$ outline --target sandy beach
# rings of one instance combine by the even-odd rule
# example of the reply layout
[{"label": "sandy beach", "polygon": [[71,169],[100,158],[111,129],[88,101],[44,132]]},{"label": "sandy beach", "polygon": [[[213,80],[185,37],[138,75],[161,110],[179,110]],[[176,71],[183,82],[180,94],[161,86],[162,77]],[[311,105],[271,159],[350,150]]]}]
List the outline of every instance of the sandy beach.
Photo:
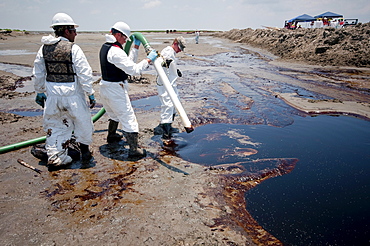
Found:
[{"label": "sandy beach", "polygon": [[[0,235],[3,245],[281,245],[280,241],[257,224],[244,207],[244,192],[266,179],[291,172],[297,159],[275,159],[277,169],[268,170],[267,174],[250,180],[241,179],[246,170],[236,164],[210,168],[184,160],[176,155],[173,150],[164,148],[158,138],[153,135],[153,129],[158,123],[158,111],[139,111],[136,112],[140,128],[140,145],[148,151],[148,156],[138,161],[127,160],[127,146],[123,143],[111,146],[106,143],[108,119],[106,114],[95,123],[94,141],[92,145],[94,160],[90,168],[65,169],[49,173],[44,163],[29,154],[32,146],[1,154],[0,182],[2,187],[0,193]],[[232,47],[244,45],[244,49],[256,54],[273,66],[281,68],[281,74],[275,76],[289,75],[319,82],[318,84],[302,83],[284,78],[284,82],[335,99],[325,100],[314,98],[308,99],[296,93],[281,93],[270,89],[269,84],[263,88],[269,96],[280,99],[304,114],[347,114],[370,120],[370,67],[315,65],[280,58],[268,50],[236,40],[226,39],[227,35],[201,34],[201,40],[206,36],[226,45],[215,46],[207,43],[194,44],[192,34],[163,34],[145,33],[146,37],[156,50],[160,50],[169,44],[174,37],[182,35],[189,40],[186,52],[177,56],[182,63],[205,62],[203,57],[222,53],[233,52]],[[6,112],[13,110],[37,111],[41,109],[34,101],[35,93],[20,93],[9,89],[21,77],[0,70],[1,91],[0,106],[0,121],[2,125],[0,132],[2,146],[44,136],[42,125],[42,116],[26,117]],[[208,100],[205,95],[201,98],[193,92],[198,84],[207,85],[211,83],[193,71],[193,75],[178,82],[188,84],[181,89],[184,108],[195,128],[212,122],[233,123],[221,110],[202,108]],[[22,50],[24,54],[0,56],[0,63],[17,64],[32,67],[35,55],[41,44],[40,39],[44,34],[14,33],[0,36],[1,50]],[[82,33],[77,36],[76,42],[83,50],[95,74],[100,75],[98,52],[105,38],[101,33]],[[133,101],[157,95],[154,71],[137,78],[130,85],[129,94]],[[230,98],[238,94],[237,90],[224,82],[219,91]],[[236,99],[247,111],[253,104],[253,99],[241,96]],[[39,174],[16,163],[18,158],[41,170]],[[102,106],[99,102],[98,79],[94,85],[98,111]],[[179,119],[173,124],[184,133],[184,127]],[[140,48],[139,60],[145,57],[144,49]],[[253,155],[252,149],[247,155]],[[269,74],[264,77],[270,79]]]}]

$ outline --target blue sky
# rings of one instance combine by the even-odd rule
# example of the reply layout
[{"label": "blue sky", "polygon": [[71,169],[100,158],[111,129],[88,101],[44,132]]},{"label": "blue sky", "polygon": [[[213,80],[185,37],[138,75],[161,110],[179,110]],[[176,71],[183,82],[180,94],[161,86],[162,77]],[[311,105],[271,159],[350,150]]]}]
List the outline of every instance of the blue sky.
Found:
[{"label": "blue sky", "polygon": [[217,30],[226,31],[235,28],[239,29],[248,28],[258,29],[264,26],[283,27],[284,21],[302,14],[307,14],[314,16],[329,11],[344,15],[345,18],[358,18],[362,23],[370,22],[370,0],[364,0],[246,0],[138,0],[6,0],[0,0],[0,29],[8,28],[35,31],[50,30],[51,19],[55,13],[62,12],[69,14],[79,26],[79,31],[107,31],[117,21],[124,21],[134,30],[192,30],[196,29],[205,30]]}]

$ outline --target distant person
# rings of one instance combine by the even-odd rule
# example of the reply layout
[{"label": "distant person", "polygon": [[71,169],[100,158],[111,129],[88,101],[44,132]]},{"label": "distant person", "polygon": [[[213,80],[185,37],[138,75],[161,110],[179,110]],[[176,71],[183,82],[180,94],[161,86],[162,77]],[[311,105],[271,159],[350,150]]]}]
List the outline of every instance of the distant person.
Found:
[{"label": "distant person", "polygon": [[329,22],[327,18],[325,16],[323,19],[323,26],[329,26]]},{"label": "distant person", "polygon": [[197,45],[199,42],[200,31],[199,33],[198,29],[195,33],[195,41]]},{"label": "distant person", "polygon": [[345,22],[344,21],[344,19],[340,19],[339,22],[340,27],[344,27],[343,26]]},{"label": "distant person", "polygon": [[295,22],[294,29],[294,30],[298,28],[299,27],[298,22]]},{"label": "distant person", "polygon": [[[163,84],[162,80],[159,76],[157,79],[157,85],[158,95],[161,103],[160,124],[155,129],[155,134],[159,135],[162,134],[162,138],[165,140],[171,139],[173,133],[179,131],[172,127],[172,123],[175,117],[175,108],[170,97]],[[177,61],[176,54],[184,50],[186,46],[185,39],[182,36],[175,38],[171,46],[166,47],[161,51],[161,55],[165,61],[162,65],[167,76],[177,96],[178,94],[177,85],[177,81],[178,77],[182,77],[182,73],[177,66]]]},{"label": "distant person", "polygon": [[140,75],[142,71],[148,68],[150,62],[154,61],[158,55],[156,51],[152,50],[145,59],[138,63],[135,63],[138,56],[138,50],[141,43],[138,39],[133,39],[134,45],[128,57],[123,49],[123,45],[128,39],[130,42],[130,28],[125,22],[116,22],[111,29],[111,34],[106,35],[106,43],[103,44],[100,51],[100,62],[102,75],[102,79],[100,83],[100,90],[101,100],[110,120],[109,119],[107,142],[110,143],[119,141],[121,137],[116,132],[120,121],[129,147],[129,157],[143,157],[146,155],[144,151],[138,147],[138,136],[139,128],[137,120],[128,95],[127,84],[128,75]]},{"label": "distant person", "polygon": [[[93,125],[89,108],[93,108],[96,102],[94,96],[92,70],[83,52],[79,46],[73,43],[77,34],[76,29],[77,25],[70,16],[64,13],[57,13],[52,19],[52,23],[51,27],[54,29],[55,37],[51,35],[42,37],[41,41],[43,44],[38,52],[34,63],[33,74],[35,78],[34,86],[37,93],[36,101],[40,106],[44,107],[43,120],[43,127],[47,134],[46,143],[45,147],[47,152],[48,158],[47,166],[54,167],[67,165],[71,163],[72,159],[67,152],[69,143],[73,134],[79,144],[83,161],[88,161],[93,157],[88,147],[92,143]],[[86,104],[86,94],[89,98],[90,105]]]}]

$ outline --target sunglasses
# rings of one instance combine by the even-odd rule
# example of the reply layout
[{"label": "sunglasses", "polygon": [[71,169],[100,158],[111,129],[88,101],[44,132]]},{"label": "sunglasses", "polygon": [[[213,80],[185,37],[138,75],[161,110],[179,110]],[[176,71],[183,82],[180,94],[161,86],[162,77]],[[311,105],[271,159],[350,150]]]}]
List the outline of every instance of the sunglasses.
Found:
[{"label": "sunglasses", "polygon": [[184,46],[179,43],[177,43],[178,46],[181,51],[185,50],[184,49]]}]

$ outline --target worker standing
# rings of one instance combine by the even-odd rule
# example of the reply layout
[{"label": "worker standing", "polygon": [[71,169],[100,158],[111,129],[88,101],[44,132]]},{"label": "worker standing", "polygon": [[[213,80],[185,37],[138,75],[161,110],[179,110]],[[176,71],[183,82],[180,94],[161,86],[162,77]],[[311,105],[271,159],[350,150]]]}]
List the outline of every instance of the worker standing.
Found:
[{"label": "worker standing", "polygon": [[[174,119],[176,111],[170,96],[166,90],[160,77],[157,77],[157,85],[158,95],[161,103],[160,124],[154,130],[155,134],[162,131],[162,137],[164,140],[168,140],[172,138],[172,133],[177,132],[177,130],[171,126]],[[181,36],[176,38],[175,38],[171,46],[167,46],[161,51],[161,55],[164,61],[162,65],[167,76],[177,96],[178,96],[177,81],[178,77],[182,77],[182,73],[177,67],[177,61],[176,54],[184,50],[186,46],[185,39]]]},{"label": "worker standing", "polygon": [[86,102],[86,94],[89,98],[90,108],[94,107],[96,102],[94,96],[92,70],[83,52],[79,46],[73,43],[77,34],[76,29],[77,25],[70,16],[64,13],[57,13],[52,19],[52,23],[51,28],[54,29],[55,37],[51,35],[42,37],[41,42],[43,43],[36,56],[34,63],[33,74],[35,78],[34,87],[37,94],[36,101],[40,106],[44,107],[43,122],[43,127],[47,134],[46,143],[45,147],[47,151],[49,167],[57,167],[67,165],[71,163],[72,159],[68,154],[68,145],[73,133],[79,145],[83,161],[88,161],[93,157],[88,147],[92,142],[93,125],[88,104]]},{"label": "worker standing", "polygon": [[199,39],[200,33],[197,29],[195,32],[195,43],[198,44],[199,43]]},{"label": "worker standing", "polygon": [[141,43],[138,39],[133,39],[134,45],[128,57],[123,49],[123,45],[128,39],[130,42],[130,27],[124,22],[115,22],[111,29],[111,34],[106,34],[106,43],[103,44],[100,53],[100,62],[102,75],[102,79],[100,83],[100,94],[103,105],[110,119],[109,119],[107,142],[113,142],[121,139],[116,132],[119,122],[121,123],[125,137],[129,145],[129,157],[142,157],[146,155],[145,151],[138,147],[138,136],[139,128],[137,120],[128,95],[127,84],[128,75],[140,75],[142,71],[148,68],[150,62],[154,61],[158,55],[156,51],[152,50],[145,59],[138,63],[135,63],[138,56],[138,50]]}]

